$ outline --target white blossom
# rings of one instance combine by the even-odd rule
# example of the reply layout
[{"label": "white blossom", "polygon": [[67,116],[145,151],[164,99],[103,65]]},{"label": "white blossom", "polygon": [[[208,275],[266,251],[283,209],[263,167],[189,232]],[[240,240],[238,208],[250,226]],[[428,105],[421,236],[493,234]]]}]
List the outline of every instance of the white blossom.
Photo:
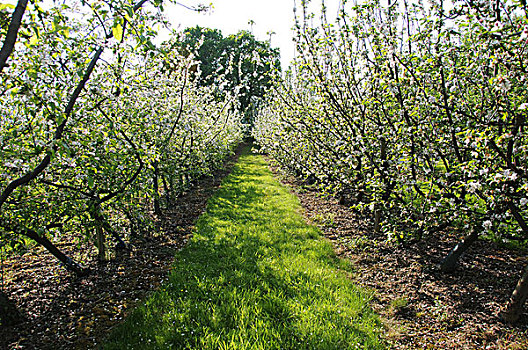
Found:
[{"label": "white blossom", "polygon": [[468,190],[470,193],[474,193],[480,189],[481,188],[481,184],[478,182],[471,182],[467,184]]}]

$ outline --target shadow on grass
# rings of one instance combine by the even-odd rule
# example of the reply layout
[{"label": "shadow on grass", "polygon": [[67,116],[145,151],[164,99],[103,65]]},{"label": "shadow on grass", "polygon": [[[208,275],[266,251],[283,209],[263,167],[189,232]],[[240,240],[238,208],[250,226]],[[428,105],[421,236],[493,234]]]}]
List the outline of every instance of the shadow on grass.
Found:
[{"label": "shadow on grass", "polygon": [[381,328],[378,318],[368,307],[368,296],[353,285],[348,277],[351,270],[347,263],[335,257],[331,245],[321,239],[317,229],[306,224],[298,213],[300,206],[296,198],[274,180],[263,159],[246,151],[241,157],[230,176],[225,179],[220,189],[209,202],[207,212],[199,219],[192,242],[177,254],[168,283],[150,297],[143,306],[134,310],[123,324],[113,331],[103,348],[108,349],[180,349],[184,348],[205,349],[376,349],[385,347],[378,338]]}]

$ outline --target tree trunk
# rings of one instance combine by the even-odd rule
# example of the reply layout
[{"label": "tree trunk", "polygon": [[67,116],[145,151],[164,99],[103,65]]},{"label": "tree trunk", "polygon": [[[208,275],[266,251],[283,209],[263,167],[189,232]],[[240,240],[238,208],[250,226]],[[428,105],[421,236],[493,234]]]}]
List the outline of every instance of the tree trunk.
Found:
[{"label": "tree trunk", "polygon": [[154,202],[154,211],[157,216],[161,216],[160,200],[159,191],[159,170],[157,162],[152,163],[154,170],[153,182]]},{"label": "tree trunk", "polygon": [[[60,261],[64,264],[65,268],[70,271],[75,273],[78,276],[85,276],[89,274],[89,270],[87,268],[83,268],[81,265],[70,258],[63,253],[50,241],[44,236],[39,235],[38,233],[32,230],[28,229],[23,229],[22,234],[30,238],[45,248]],[[18,229],[13,231],[18,232]]]},{"label": "tree trunk", "polygon": [[481,233],[482,227],[479,225],[475,225],[472,229],[471,233],[461,242],[456,245],[442,261],[440,264],[440,271],[447,273],[453,272],[456,268],[459,259],[475,241],[477,241],[480,231]]},{"label": "tree trunk", "polygon": [[116,241],[116,246],[114,247],[118,250],[127,249],[128,247],[121,237],[112,227],[106,220],[104,221],[103,222],[103,226],[106,231],[109,232]]},{"label": "tree trunk", "polygon": [[107,224],[102,213],[102,208],[101,210],[100,202],[94,202],[91,206],[90,214],[94,221],[95,225],[95,245],[98,251],[97,257],[99,261],[107,261],[107,251],[105,243],[105,233],[104,229],[106,224]]},{"label": "tree trunk", "polygon": [[375,220],[374,225],[374,229],[375,233],[380,233],[381,231],[381,211],[378,207],[377,204],[374,212]]},{"label": "tree trunk", "polygon": [[165,207],[167,207],[170,205],[172,198],[172,191],[170,187],[169,188],[169,183],[167,180],[166,176],[162,175],[161,177],[163,186],[165,202]]},{"label": "tree trunk", "polygon": [[527,266],[522,276],[519,280],[515,289],[513,292],[509,301],[503,310],[500,314],[500,317],[505,321],[509,323],[513,323],[517,321],[523,312],[524,308],[524,304],[528,296],[528,266]]},{"label": "tree trunk", "polygon": [[98,252],[98,260],[101,261],[105,261],[107,260],[105,242],[105,238],[103,229],[102,224],[101,222],[97,222],[96,225],[96,245]]}]

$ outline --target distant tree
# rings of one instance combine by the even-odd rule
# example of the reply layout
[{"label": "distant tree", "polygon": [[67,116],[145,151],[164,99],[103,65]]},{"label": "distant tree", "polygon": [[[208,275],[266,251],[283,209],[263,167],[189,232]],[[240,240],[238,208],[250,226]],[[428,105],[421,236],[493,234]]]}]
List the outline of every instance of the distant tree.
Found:
[{"label": "distant tree", "polygon": [[249,31],[241,31],[235,34],[224,37],[220,30],[196,26],[185,29],[176,49],[187,55],[193,53],[200,66],[196,71],[199,85],[206,86],[216,86],[220,96],[226,92],[238,93],[238,101],[240,110],[244,113],[246,123],[251,124],[254,114],[267,91],[271,87],[274,74],[280,70],[279,50],[271,47],[269,41],[259,41]]},{"label": "distant tree", "polygon": [[222,49],[224,38],[220,30],[214,29],[204,28],[197,26],[185,29],[179,42],[176,43],[180,52],[186,56],[192,53],[196,55],[196,59],[200,62],[199,83],[202,86],[209,86],[215,84],[215,76],[216,71],[219,67],[221,62],[225,62],[225,58],[228,54]]}]

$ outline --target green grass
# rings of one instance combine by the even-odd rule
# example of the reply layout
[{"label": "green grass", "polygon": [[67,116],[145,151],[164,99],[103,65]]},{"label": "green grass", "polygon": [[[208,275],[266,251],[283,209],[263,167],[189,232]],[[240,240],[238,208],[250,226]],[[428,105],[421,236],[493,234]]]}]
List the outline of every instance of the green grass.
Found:
[{"label": "green grass", "polygon": [[198,220],[192,241],[178,253],[168,281],[111,333],[103,348],[108,349],[380,349],[385,347],[378,337],[381,331],[381,323],[368,304],[369,296],[353,284],[348,276],[353,272],[349,263],[336,257],[330,243],[322,239],[317,229],[306,224],[299,213],[301,208],[297,198],[274,179],[261,156],[250,154],[247,149],[219,190],[209,201],[206,213]]}]

